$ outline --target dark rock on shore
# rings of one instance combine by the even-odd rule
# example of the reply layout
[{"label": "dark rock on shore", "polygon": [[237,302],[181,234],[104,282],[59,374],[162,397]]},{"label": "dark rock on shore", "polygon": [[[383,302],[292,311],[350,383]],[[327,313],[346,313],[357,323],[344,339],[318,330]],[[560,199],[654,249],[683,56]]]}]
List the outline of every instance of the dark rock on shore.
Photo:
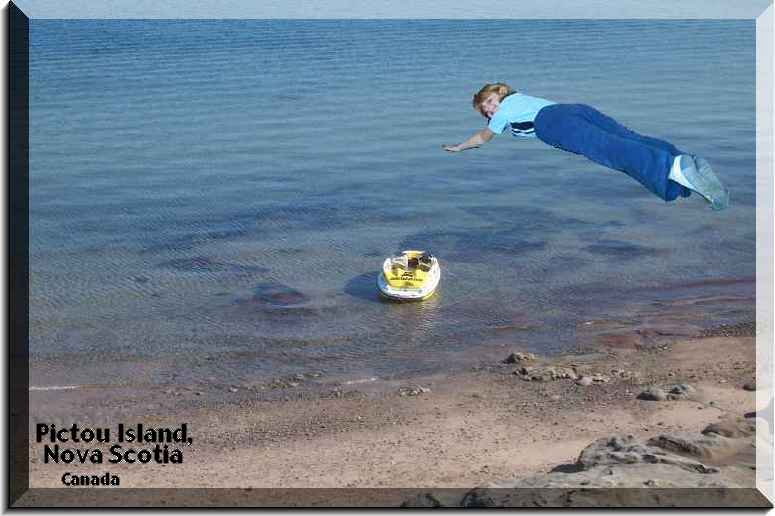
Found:
[{"label": "dark rock on shore", "polygon": [[642,400],[653,401],[678,400],[689,399],[697,392],[692,386],[686,384],[678,384],[673,386],[672,386],[666,391],[665,389],[658,387],[651,387],[640,393],[637,398]]},{"label": "dark rock on shore", "polygon": [[552,381],[562,379],[577,379],[577,375],[572,368],[551,366],[545,366],[543,367],[523,367],[514,373],[520,376],[524,381],[542,381],[540,382]]},{"label": "dark rock on shore", "polygon": [[692,397],[697,391],[691,385],[685,384],[678,384],[671,387],[667,396],[671,400],[687,399]]},{"label": "dark rock on shore", "polygon": [[594,441],[581,452],[575,464],[554,468],[551,472],[520,479],[496,482],[472,490],[454,502],[451,491],[447,491],[447,499],[442,502],[439,496],[429,495],[405,502],[404,507],[526,507],[530,506],[567,507],[681,506],[768,507],[769,503],[755,488],[755,473],[750,462],[754,435],[751,423],[744,421],[724,421],[708,425],[701,434],[663,434],[646,441],[627,435],[614,435]]},{"label": "dark rock on shore", "polygon": [[418,385],[415,386],[409,386],[399,387],[398,392],[399,396],[405,397],[407,396],[412,397],[431,392],[429,388]]},{"label": "dark rock on shore", "polygon": [[755,423],[750,420],[740,420],[736,421],[730,420],[726,420],[709,424],[701,433],[705,435],[714,434],[729,438],[738,438],[751,436],[755,434]]},{"label": "dark rock on shore", "polygon": [[518,363],[528,362],[536,360],[536,355],[532,353],[522,352],[512,352],[507,358],[503,360],[503,363],[511,364]]},{"label": "dark rock on shore", "polygon": [[668,436],[661,436],[656,440],[651,440],[644,444],[639,442],[632,436],[613,436],[595,441],[581,452],[576,464],[584,470],[590,469],[604,465],[629,464],[668,464],[689,471],[703,473],[717,473],[718,469],[708,467],[702,463],[684,458],[673,453],[676,449],[691,448],[690,441]]},{"label": "dark rock on shore", "polygon": [[663,389],[656,387],[652,387],[640,393],[637,397],[638,399],[650,401],[663,401],[667,400],[667,393]]}]

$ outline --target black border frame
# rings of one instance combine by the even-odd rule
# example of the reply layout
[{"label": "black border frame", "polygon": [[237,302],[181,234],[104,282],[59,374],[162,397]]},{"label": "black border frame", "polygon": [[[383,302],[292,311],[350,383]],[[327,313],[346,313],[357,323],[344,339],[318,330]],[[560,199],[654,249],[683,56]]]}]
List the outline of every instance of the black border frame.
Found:
[{"label": "black border frame", "polygon": [[29,18],[14,4],[10,1],[6,9],[8,44],[7,67],[8,87],[7,100],[8,112],[7,129],[8,133],[7,226],[8,271],[7,276],[9,286],[6,300],[8,304],[8,361],[7,365],[9,414],[8,421],[8,506],[13,506],[29,488],[29,268]]}]

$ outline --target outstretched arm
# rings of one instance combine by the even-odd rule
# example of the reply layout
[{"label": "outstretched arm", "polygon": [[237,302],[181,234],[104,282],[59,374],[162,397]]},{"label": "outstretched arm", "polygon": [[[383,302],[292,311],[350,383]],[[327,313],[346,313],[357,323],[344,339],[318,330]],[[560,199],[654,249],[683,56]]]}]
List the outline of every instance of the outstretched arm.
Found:
[{"label": "outstretched arm", "polygon": [[467,140],[462,143],[455,145],[441,145],[446,150],[452,152],[459,152],[467,149],[479,147],[481,145],[491,140],[496,134],[488,128],[486,127],[475,134]]}]

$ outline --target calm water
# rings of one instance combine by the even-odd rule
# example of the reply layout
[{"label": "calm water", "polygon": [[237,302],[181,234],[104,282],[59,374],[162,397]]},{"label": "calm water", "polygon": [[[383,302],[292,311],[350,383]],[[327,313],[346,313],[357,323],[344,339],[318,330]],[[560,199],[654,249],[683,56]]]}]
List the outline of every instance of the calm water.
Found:
[{"label": "calm water", "polygon": [[[635,305],[669,297],[676,285],[701,285],[704,280],[751,279],[755,274],[755,29],[753,21],[314,21],[31,21],[31,178],[31,347],[34,359],[73,353],[88,358],[109,351],[132,362],[159,363],[150,381],[167,381],[172,374],[211,375],[245,380],[313,369],[351,377],[431,371],[466,364],[479,347],[503,341],[544,352],[574,349],[576,325],[589,318],[617,317]],[[667,205],[627,177],[541,143],[501,137],[485,148],[458,154],[443,153],[439,145],[461,141],[484,124],[470,106],[471,95],[485,82],[505,80],[526,93],[561,101],[590,103],[637,131],[671,140],[680,148],[706,156],[730,187],[733,208],[712,213],[698,197]],[[443,273],[440,295],[424,304],[398,305],[379,302],[373,285],[383,257],[410,246],[428,249],[441,258]],[[752,317],[751,309],[709,314],[710,322],[729,322]],[[131,368],[125,368],[100,383],[132,379]],[[753,296],[752,282],[741,287]]]}]

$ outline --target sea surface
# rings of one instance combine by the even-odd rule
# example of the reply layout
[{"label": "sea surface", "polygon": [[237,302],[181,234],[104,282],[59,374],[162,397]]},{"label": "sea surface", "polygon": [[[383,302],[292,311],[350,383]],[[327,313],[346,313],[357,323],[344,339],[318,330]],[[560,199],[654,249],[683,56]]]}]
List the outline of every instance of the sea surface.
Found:
[{"label": "sea surface", "polygon": [[[754,318],[755,234],[755,21],[287,21],[30,21],[30,343],[34,382],[68,381],[34,374],[35,362],[103,363],[105,373],[90,380],[97,384],[131,383],[139,370],[150,384],[203,379],[247,382],[313,370],[341,379],[391,378],[463,368],[504,348],[550,353],[580,349],[578,329],[594,320],[641,319],[684,298],[712,300],[687,304],[694,329],[743,322]],[[640,133],[670,140],[680,148],[707,158],[731,191],[732,208],[713,213],[698,196],[666,204],[627,176],[540,143],[502,136],[482,148],[453,155],[440,145],[460,142],[485,125],[471,107],[471,96],[486,82],[505,81],[525,93],[558,101],[589,103]],[[374,283],[383,258],[406,248],[427,249],[439,257],[443,279],[437,296],[421,304],[393,304],[379,300]]]}]

